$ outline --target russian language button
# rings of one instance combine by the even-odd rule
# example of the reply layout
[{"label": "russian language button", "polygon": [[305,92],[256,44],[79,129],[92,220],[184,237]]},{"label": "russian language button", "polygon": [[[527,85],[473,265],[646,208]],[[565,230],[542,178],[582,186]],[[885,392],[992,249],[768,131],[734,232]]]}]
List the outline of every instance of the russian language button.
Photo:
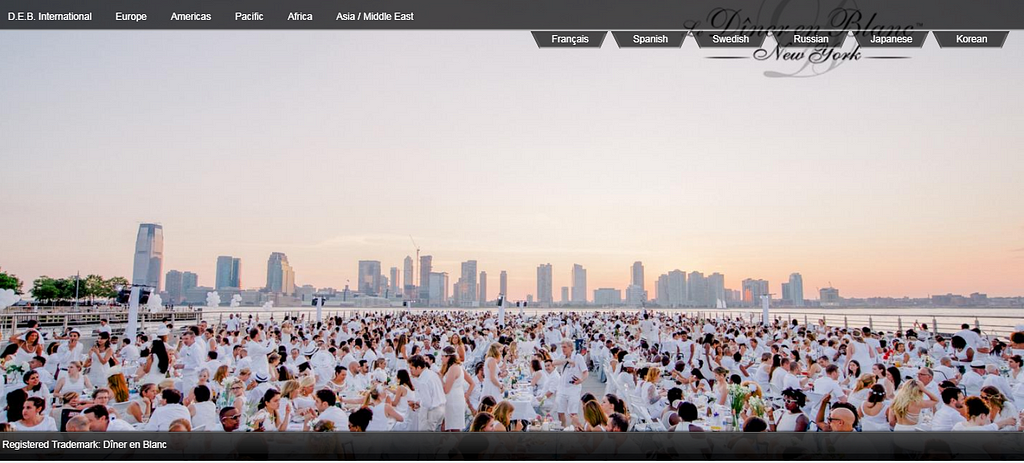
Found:
[{"label": "russian language button", "polygon": [[959,47],[970,48],[1001,48],[1003,45],[1008,34],[1008,31],[934,31],[933,33],[937,41],[941,48],[955,48]]},{"label": "russian language button", "polygon": [[928,31],[916,31],[912,32],[900,31],[885,31],[881,32],[865,32],[855,33],[855,37],[861,47],[870,48],[921,48],[927,36]]},{"label": "russian language button", "polygon": [[600,48],[607,33],[606,31],[531,31],[539,48],[554,47],[581,48]]},{"label": "russian language button", "polygon": [[656,48],[679,48],[687,34],[685,31],[678,32],[666,31],[613,31],[612,34],[619,48],[633,47]]},{"label": "russian language button", "polygon": [[795,32],[792,31],[788,32],[775,33],[774,37],[779,46],[784,47],[828,48],[837,48],[842,46],[848,33],[845,31],[817,31]]},{"label": "russian language button", "polygon": [[705,31],[695,31],[694,36],[700,48],[711,48],[724,47],[741,48],[745,47],[760,48],[764,41],[766,35],[747,32],[724,32],[724,33]]}]

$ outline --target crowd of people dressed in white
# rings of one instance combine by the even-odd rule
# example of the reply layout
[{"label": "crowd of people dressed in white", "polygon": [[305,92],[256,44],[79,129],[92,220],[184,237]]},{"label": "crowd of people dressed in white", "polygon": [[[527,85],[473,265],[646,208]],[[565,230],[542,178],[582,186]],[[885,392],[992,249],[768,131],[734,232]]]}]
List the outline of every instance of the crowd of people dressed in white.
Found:
[{"label": "crowd of people dressed in white", "polygon": [[357,312],[316,322],[303,317],[235,316],[176,329],[169,321],[132,339],[120,338],[105,320],[90,336],[88,346],[78,329],[44,334],[36,322],[11,334],[3,353],[6,421],[0,428],[9,431],[529,431],[541,430],[614,431],[975,431],[1024,429],[1017,405],[1024,405],[1024,326],[1005,338],[987,335],[966,325],[950,336],[935,335],[924,325],[897,334],[780,319],[769,325],[742,316],[703,318],[677,311],[592,311],[497,315],[490,311],[405,311]]}]

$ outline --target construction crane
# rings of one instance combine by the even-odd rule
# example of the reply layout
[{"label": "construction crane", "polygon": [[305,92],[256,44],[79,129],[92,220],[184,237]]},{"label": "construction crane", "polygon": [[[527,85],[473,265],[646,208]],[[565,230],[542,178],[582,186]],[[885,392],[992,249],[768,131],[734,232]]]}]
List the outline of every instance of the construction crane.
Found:
[{"label": "construction crane", "polygon": [[415,286],[419,287],[422,282],[418,281],[419,276],[415,266],[419,265],[419,260],[420,248],[410,234],[410,239],[415,248],[416,256],[413,267],[414,267],[413,276],[414,282],[416,282]]}]

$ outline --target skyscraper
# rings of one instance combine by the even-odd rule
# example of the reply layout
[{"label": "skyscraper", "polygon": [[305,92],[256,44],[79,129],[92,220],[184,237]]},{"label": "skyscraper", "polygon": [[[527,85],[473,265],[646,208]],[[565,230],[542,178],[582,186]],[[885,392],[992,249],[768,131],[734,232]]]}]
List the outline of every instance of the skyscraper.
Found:
[{"label": "skyscraper", "polygon": [[182,287],[183,282],[182,273],[176,270],[171,270],[166,273],[165,282],[165,288],[168,298],[167,303],[174,304],[180,303],[184,299],[184,294]]},{"label": "skyscraper", "polygon": [[687,284],[686,277],[686,273],[678,269],[668,272],[668,284],[669,306],[679,306],[685,304],[687,300],[686,293],[686,288]]},{"label": "skyscraper", "polygon": [[358,283],[357,290],[364,295],[371,296],[376,296],[380,294],[381,282],[381,265],[379,261],[361,260],[358,263]]},{"label": "skyscraper", "polygon": [[668,307],[670,305],[669,290],[669,278],[668,274],[663,274],[658,277],[656,284],[656,300],[659,305]]},{"label": "skyscraper", "polygon": [[468,306],[472,306],[473,302],[477,300],[478,295],[477,276],[477,261],[472,260],[461,263],[461,275],[459,281],[464,283],[463,288],[463,293],[458,295],[461,304]]},{"label": "skyscraper", "polygon": [[587,271],[579,264],[574,264],[572,271],[572,284],[571,303],[578,305],[585,305],[587,302]]},{"label": "skyscraper", "polygon": [[717,307],[718,301],[722,301],[723,305],[727,298],[724,282],[724,275],[716,272],[706,277],[706,282],[708,297],[708,307]]},{"label": "skyscraper", "polygon": [[403,285],[405,299],[410,300],[414,299],[415,286],[414,275],[414,269],[413,267],[414,263],[412,257],[406,256],[403,262]]},{"label": "skyscraper", "polygon": [[287,257],[284,253],[278,252],[273,252],[268,259],[267,270],[267,281],[266,290],[271,293],[290,295],[295,293],[294,272],[288,261]]},{"label": "skyscraper", "polygon": [[804,306],[804,294],[802,277],[800,273],[792,273],[789,278],[789,284],[788,286],[790,303],[798,307]]},{"label": "skyscraper", "polygon": [[[431,294],[432,290],[430,284],[430,275],[432,271],[432,256],[428,255],[420,256],[419,269],[419,284],[417,298],[422,304],[428,304],[431,300]],[[447,289],[447,282],[445,282],[445,292]]]},{"label": "skyscraper", "polygon": [[447,305],[449,296],[448,291],[448,284],[449,280],[447,272],[430,272],[424,284],[422,281],[420,287],[420,295],[421,299],[425,293],[429,298],[423,302],[430,306],[438,307]]},{"label": "skyscraper", "polygon": [[161,225],[148,223],[144,223],[139,226],[135,250],[132,283],[134,285],[144,285],[154,288],[158,293],[162,288],[161,284],[163,252],[163,231]]},{"label": "skyscraper", "polygon": [[552,267],[550,263],[546,264],[542,264],[537,267],[537,302],[542,303],[552,303],[553,301],[552,289],[553,285],[552,274]]},{"label": "skyscraper", "polygon": [[241,289],[240,278],[240,258],[234,258],[231,256],[219,256],[217,259],[215,285],[215,290],[220,290],[229,288]]},{"label": "skyscraper", "polygon": [[570,300],[569,297],[570,292],[568,287],[563,286],[562,288],[561,286],[561,296],[560,303],[563,304],[568,304]]},{"label": "skyscraper", "polygon": [[742,281],[742,298],[743,302],[755,305],[761,305],[761,296],[769,294],[769,288],[767,280],[757,280],[748,278]]},{"label": "skyscraper", "polygon": [[390,267],[390,281],[389,296],[395,296],[400,294],[399,289],[400,288],[399,281],[399,269],[396,267]]},{"label": "skyscraper", "polygon": [[500,272],[499,281],[499,290],[500,294],[507,298],[508,297],[507,278],[507,272],[504,270]]},{"label": "skyscraper", "polygon": [[638,286],[641,291],[645,291],[644,276],[644,269],[643,265],[641,261],[636,261],[631,268],[631,278],[630,285]]},{"label": "skyscraper", "polygon": [[484,305],[488,301],[487,294],[487,275],[486,271],[481,271],[479,274],[479,294],[477,299],[480,303],[480,305]]},{"label": "skyscraper", "polygon": [[690,298],[690,304],[699,307],[707,307],[709,304],[707,289],[707,283],[704,275],[700,272],[694,271],[689,273],[687,280],[687,293]]},{"label": "skyscraper", "polygon": [[192,272],[186,271],[182,273],[182,292],[183,296],[188,290],[193,289],[198,287],[198,275]]}]

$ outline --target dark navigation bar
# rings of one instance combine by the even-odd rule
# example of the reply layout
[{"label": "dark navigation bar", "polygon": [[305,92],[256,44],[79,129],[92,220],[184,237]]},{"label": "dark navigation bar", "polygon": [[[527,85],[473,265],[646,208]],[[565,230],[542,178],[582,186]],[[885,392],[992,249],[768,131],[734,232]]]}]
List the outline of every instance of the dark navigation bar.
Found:
[{"label": "dark navigation bar", "polygon": [[784,0],[379,0],[372,2],[327,2],[319,0],[5,0],[0,3],[0,29],[473,29],[657,31],[668,30],[735,32],[812,32],[820,29],[875,33],[916,30],[959,30],[972,31],[1024,29],[1024,2],[1009,0],[828,0],[795,2]]}]

